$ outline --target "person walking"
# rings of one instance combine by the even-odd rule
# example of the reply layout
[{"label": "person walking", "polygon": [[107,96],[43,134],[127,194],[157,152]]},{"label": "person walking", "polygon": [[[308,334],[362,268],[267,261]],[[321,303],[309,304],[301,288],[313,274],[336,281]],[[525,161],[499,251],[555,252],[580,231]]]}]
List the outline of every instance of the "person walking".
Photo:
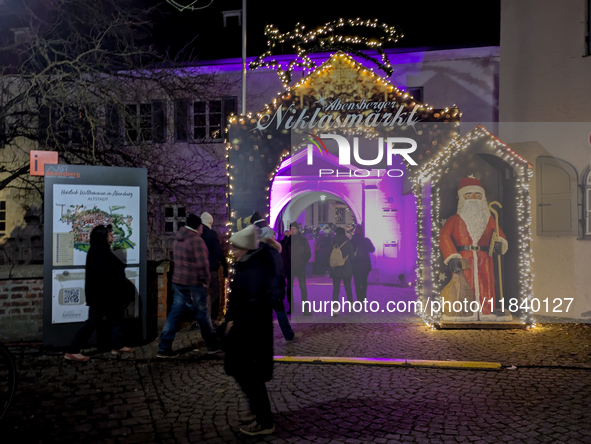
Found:
[{"label": "person walking", "polygon": [[282,247],[280,243],[276,241],[276,233],[269,227],[267,222],[257,210],[251,218],[252,224],[259,228],[259,247],[268,249],[274,261],[275,266],[276,284],[276,291],[272,296],[272,304],[280,327],[286,341],[294,341],[296,337],[294,332],[289,322],[285,308],[284,300],[286,295],[286,280],[284,267],[281,255]]},{"label": "person walking", "polygon": [[202,336],[209,352],[217,352],[218,348],[214,334],[207,304],[208,295],[207,290],[210,280],[210,271],[207,248],[201,236],[200,229],[202,223],[199,216],[191,214],[186,219],[186,224],[177,233],[173,245],[174,271],[172,281],[172,286],[174,294],[172,307],[167,317],[165,325],[161,334],[157,358],[164,359],[177,357],[179,353],[172,350],[172,346],[180,321],[180,317],[185,310],[196,311],[196,319],[200,327]]},{"label": "person walking", "polygon": [[364,237],[362,225],[357,225],[354,232],[351,242],[354,252],[352,260],[352,266],[356,297],[360,301],[364,301],[367,296],[367,282],[369,273],[371,270],[371,260],[369,254],[375,252],[375,248],[370,239]]},{"label": "person walking", "polygon": [[338,301],[341,280],[343,282],[348,300],[353,304],[353,298],[352,294],[351,281],[353,273],[352,266],[352,259],[354,252],[351,242],[347,237],[344,228],[338,226],[333,242],[333,249],[331,253],[330,260],[331,269],[330,276],[333,281],[333,301]]},{"label": "person walking", "polygon": [[282,249],[282,256],[288,287],[287,297],[288,295],[289,309],[287,314],[291,314],[293,306],[293,287],[296,276],[300,287],[302,302],[307,301],[306,270],[306,266],[311,257],[311,249],[308,241],[299,231],[299,227],[296,221],[290,224],[290,230],[281,241]]},{"label": "person walking", "polygon": [[[90,248],[87,255],[85,273],[85,288],[86,302],[89,307],[89,316],[75,336],[64,357],[68,361],[87,362],[90,358],[80,353],[82,348],[88,341],[95,329],[99,335],[99,341],[108,342],[111,348],[111,353],[117,355],[134,352],[132,348],[124,346],[121,336],[120,327],[124,312],[125,302],[129,303],[131,293],[135,291],[135,286],[125,277],[125,264],[119,260],[111,250],[110,245],[113,241],[112,225],[100,225],[93,228],[90,234]],[[103,338],[103,331],[109,335]]]},{"label": "person walking", "polygon": [[279,326],[283,334],[286,341],[294,341],[296,336],[290,324],[285,307],[284,301],[286,294],[286,279],[281,254],[282,248],[280,243],[275,240],[275,232],[268,226],[261,229],[260,240],[260,247],[268,249],[274,259],[276,282],[277,280],[276,291],[272,296],[272,302]]},{"label": "person walking", "polygon": [[222,268],[224,278],[228,278],[228,267],[226,259],[223,253],[217,232],[212,229],[213,219],[210,213],[204,211],[201,216],[203,231],[201,237],[204,241],[208,250],[208,258],[211,278],[208,286],[210,314],[212,321],[215,322],[220,319],[222,314],[220,305],[220,292],[221,288],[220,283],[219,269]]},{"label": "person walking", "polygon": [[224,368],[228,375],[234,377],[247,398],[253,416],[242,420],[253,422],[239,429],[242,433],[251,436],[272,434],[275,430],[269,397],[265,384],[273,378],[273,345],[272,300],[275,293],[276,279],[274,260],[268,248],[259,248],[258,227],[250,224],[248,227],[232,235],[230,239],[235,260],[233,278],[230,286],[231,290],[229,303],[225,318],[226,322],[224,344],[225,353]]}]

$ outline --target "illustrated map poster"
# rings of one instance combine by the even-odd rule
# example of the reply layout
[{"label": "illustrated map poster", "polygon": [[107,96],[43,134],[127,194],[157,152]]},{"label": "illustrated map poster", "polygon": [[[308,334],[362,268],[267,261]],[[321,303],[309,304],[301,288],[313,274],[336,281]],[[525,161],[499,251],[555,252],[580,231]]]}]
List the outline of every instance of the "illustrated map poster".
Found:
[{"label": "illustrated map poster", "polygon": [[[89,308],[86,304],[85,283],[85,269],[53,269],[52,274],[52,324],[83,322],[88,320]],[[136,290],[139,292],[140,283],[139,276],[139,267],[125,269],[126,277],[136,286]],[[132,317],[139,317],[139,299],[136,294],[133,303],[126,307],[127,314]]]},{"label": "illustrated map poster", "polygon": [[54,266],[84,266],[86,262],[86,255],[90,247],[89,240],[91,230],[97,225],[112,225],[114,237],[112,248],[124,252],[126,264],[139,264],[140,257],[140,188],[132,186],[118,186],[53,184],[53,246],[52,257]]}]

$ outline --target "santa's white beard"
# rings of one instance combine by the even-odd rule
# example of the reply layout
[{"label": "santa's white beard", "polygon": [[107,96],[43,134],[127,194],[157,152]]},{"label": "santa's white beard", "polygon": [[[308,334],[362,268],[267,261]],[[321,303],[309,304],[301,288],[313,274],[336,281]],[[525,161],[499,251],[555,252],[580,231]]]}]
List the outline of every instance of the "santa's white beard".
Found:
[{"label": "santa's white beard", "polygon": [[472,240],[473,245],[476,246],[484,232],[488,223],[490,216],[487,200],[484,196],[481,200],[475,199],[470,199],[466,200],[461,196],[458,206],[458,214],[466,224],[470,236]]}]

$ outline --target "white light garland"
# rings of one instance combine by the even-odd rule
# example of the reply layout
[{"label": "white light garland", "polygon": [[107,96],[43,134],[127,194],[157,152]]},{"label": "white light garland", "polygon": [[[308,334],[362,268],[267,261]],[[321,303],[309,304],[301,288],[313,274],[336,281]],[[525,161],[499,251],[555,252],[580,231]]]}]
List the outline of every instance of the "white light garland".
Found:
[{"label": "white light garland", "polygon": [[[438,276],[440,272],[441,252],[439,247],[440,217],[441,202],[438,184],[440,180],[446,172],[446,166],[474,142],[482,138],[490,138],[486,143],[494,150],[496,155],[511,165],[516,173],[518,238],[519,292],[520,297],[519,306],[526,300],[527,307],[531,307],[531,300],[533,296],[533,254],[530,243],[533,239],[531,232],[531,198],[529,194],[529,181],[533,174],[530,164],[480,125],[460,139],[455,139],[432,160],[419,169],[415,176],[412,189],[417,201],[417,218],[418,237],[417,248],[418,258],[416,291],[418,300],[424,305],[428,299],[424,293],[424,284],[427,279],[425,275],[424,257],[425,251],[422,239],[423,221],[425,217],[422,199],[422,194],[427,183],[431,184],[431,241],[430,268],[431,276]],[[442,311],[430,316],[430,309],[417,312],[430,327],[440,323]],[[432,285],[432,301],[440,301],[442,286],[439,280],[431,279]],[[531,312],[526,308],[521,317],[521,322],[530,325],[534,323]]]}]

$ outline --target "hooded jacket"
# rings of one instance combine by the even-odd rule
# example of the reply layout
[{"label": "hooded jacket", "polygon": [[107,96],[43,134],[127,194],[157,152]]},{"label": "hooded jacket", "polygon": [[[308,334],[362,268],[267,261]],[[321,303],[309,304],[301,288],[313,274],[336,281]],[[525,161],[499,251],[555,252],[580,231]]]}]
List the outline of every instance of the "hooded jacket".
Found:
[{"label": "hooded jacket", "polygon": [[208,287],[210,279],[210,272],[207,247],[199,233],[186,227],[182,227],[177,233],[173,245],[174,270],[172,282],[176,284],[190,286],[201,286]]}]

